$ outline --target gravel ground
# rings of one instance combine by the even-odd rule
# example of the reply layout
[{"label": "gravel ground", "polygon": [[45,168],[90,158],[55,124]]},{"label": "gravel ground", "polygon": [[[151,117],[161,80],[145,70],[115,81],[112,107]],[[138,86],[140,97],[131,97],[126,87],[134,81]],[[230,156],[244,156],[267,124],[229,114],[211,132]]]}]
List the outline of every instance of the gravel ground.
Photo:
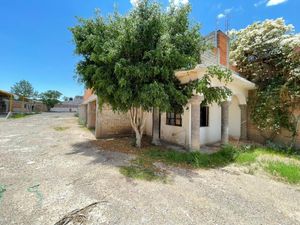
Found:
[{"label": "gravel ground", "polygon": [[[210,224],[214,225],[255,224],[279,224],[290,225],[300,224],[300,187],[281,183],[264,176],[250,175],[233,166],[217,169],[191,171],[183,169],[168,168],[172,182],[165,184],[157,182],[151,182],[132,180],[126,178],[118,172],[118,167],[126,164],[133,156],[121,153],[105,151],[97,148],[90,143],[94,138],[90,131],[79,126],[73,114],[63,113],[45,113],[24,118],[4,121],[0,120],[0,224],[6,225],[11,224],[54,224],[63,218],[65,222],[72,219],[74,224],[144,224]],[[65,129],[54,129],[61,126]],[[71,213],[74,209],[79,211]]]}]

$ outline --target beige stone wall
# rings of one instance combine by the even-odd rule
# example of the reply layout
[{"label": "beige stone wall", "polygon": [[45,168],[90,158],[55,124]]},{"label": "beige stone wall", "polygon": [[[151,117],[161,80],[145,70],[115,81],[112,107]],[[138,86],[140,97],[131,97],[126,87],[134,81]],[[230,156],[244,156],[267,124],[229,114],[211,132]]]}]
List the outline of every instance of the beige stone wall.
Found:
[{"label": "beige stone wall", "polygon": [[83,125],[86,125],[87,121],[87,104],[83,104],[79,106],[78,114],[80,123]]},{"label": "beige stone wall", "polygon": [[123,136],[133,134],[132,128],[130,123],[130,119],[127,113],[123,113],[113,112],[113,110],[108,105],[104,105],[102,109],[97,111],[96,133],[96,138],[105,138],[117,136]]},{"label": "beige stone wall", "polygon": [[[263,136],[268,136],[268,133],[262,134],[259,130],[254,124],[250,117],[249,115],[248,123],[248,139],[250,140],[264,144],[265,143],[267,139]],[[280,134],[275,137],[274,142],[280,144],[289,144],[291,140],[291,136],[290,132],[284,129],[282,129],[280,133]],[[300,150],[300,122],[298,125],[298,135],[296,139],[296,148],[299,148]],[[295,115],[300,115],[300,110],[296,111],[295,110]],[[250,112],[248,110],[248,116],[249,114],[250,116]]]},{"label": "beige stone wall", "polygon": [[47,106],[45,104],[41,103],[35,103],[34,106],[34,111],[37,112],[47,112]]}]

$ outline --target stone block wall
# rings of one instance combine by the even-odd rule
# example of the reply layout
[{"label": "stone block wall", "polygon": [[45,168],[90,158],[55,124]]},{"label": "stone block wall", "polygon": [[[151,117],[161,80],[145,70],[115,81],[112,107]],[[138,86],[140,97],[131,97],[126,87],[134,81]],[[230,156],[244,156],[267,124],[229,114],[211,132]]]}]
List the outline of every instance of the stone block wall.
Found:
[{"label": "stone block wall", "polygon": [[[264,144],[265,144],[269,135],[266,131],[263,135],[261,132],[253,122],[249,116],[248,121],[248,138],[249,140]],[[290,143],[291,139],[291,133],[288,131],[284,129],[282,129],[279,134],[275,136],[274,141],[275,143],[282,144],[286,145]],[[300,122],[298,125],[298,134],[296,138],[296,148],[300,149]],[[299,110],[295,112],[295,115],[300,115],[300,110]],[[249,114],[250,116],[250,112],[248,110],[248,116]]]},{"label": "stone block wall", "polygon": [[213,50],[209,50],[202,53],[201,58],[201,64],[199,65],[207,67],[210,66],[216,65],[218,64],[218,60],[216,55]]},{"label": "stone block wall", "polygon": [[[220,64],[224,66],[228,66],[229,64],[229,38],[226,34],[221,31],[217,31],[217,36],[214,32],[210,34],[210,35],[206,37],[207,42],[214,46],[211,50],[208,50],[201,54],[201,65],[206,67],[214,65],[218,65]],[[216,37],[217,37],[217,42],[215,42]],[[216,46],[217,43],[217,48]]]},{"label": "stone block wall", "polygon": [[126,113],[122,113],[114,112],[109,105],[104,105],[101,110],[97,110],[96,134],[96,138],[105,138],[119,136],[125,136],[133,134],[133,132],[130,121],[129,115]]}]

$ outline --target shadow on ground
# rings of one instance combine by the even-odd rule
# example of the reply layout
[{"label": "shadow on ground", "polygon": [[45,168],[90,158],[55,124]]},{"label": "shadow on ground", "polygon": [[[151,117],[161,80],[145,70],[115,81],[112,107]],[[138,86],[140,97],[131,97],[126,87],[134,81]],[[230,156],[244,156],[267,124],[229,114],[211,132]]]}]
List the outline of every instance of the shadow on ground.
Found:
[{"label": "shadow on ground", "polygon": [[[154,145],[151,145],[151,139],[148,137],[145,138],[143,142],[143,148],[139,149],[133,146],[133,137],[126,137],[124,138],[116,138],[95,140],[91,140],[79,143],[74,144],[72,147],[72,152],[67,153],[67,155],[80,155],[88,157],[93,159],[88,164],[99,164],[118,168],[131,165],[132,161],[138,157],[143,152],[148,150]],[[170,179],[174,178],[174,176],[180,176],[186,178],[191,182],[193,182],[193,178],[200,177],[199,173],[192,169],[177,167],[164,164],[160,162],[155,162],[156,166],[166,171]]]}]

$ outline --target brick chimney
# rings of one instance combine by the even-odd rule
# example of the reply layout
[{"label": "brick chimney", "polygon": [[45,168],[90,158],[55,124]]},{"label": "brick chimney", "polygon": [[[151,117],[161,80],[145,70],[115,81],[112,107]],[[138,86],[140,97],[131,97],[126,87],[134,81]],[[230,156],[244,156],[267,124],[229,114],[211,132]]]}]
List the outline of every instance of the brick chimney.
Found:
[{"label": "brick chimney", "polygon": [[217,42],[216,40],[217,51],[218,63],[224,66],[229,67],[229,60],[230,40],[228,36],[224,33],[222,31],[218,30],[216,33]]},{"label": "brick chimney", "polygon": [[91,89],[85,89],[85,93],[84,94],[83,99],[86,100],[93,94],[93,90]]}]

